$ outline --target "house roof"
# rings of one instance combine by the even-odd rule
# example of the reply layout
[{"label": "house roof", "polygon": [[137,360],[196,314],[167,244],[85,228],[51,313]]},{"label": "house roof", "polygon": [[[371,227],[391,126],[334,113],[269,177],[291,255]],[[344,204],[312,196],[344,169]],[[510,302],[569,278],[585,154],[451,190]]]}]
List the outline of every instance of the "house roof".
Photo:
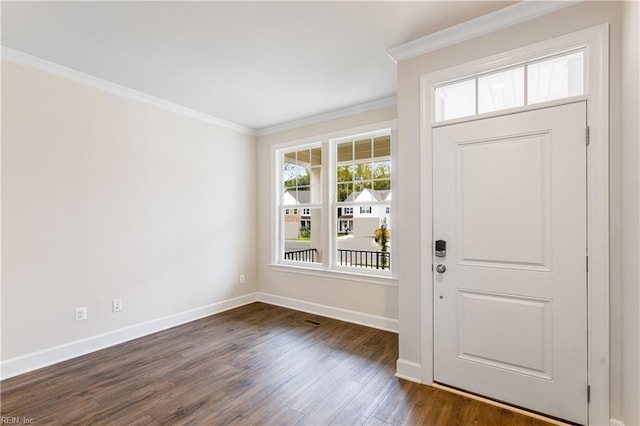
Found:
[{"label": "house roof", "polygon": [[310,203],[310,191],[306,190],[298,190],[292,189],[294,190],[285,190],[285,194],[289,194],[296,202],[298,204],[306,204]]},{"label": "house roof", "polygon": [[384,201],[388,200],[391,192],[391,190],[374,190],[366,188],[362,191],[356,191],[350,194],[345,200],[345,202],[351,202],[364,201],[359,199],[363,195],[370,195],[372,201]]}]

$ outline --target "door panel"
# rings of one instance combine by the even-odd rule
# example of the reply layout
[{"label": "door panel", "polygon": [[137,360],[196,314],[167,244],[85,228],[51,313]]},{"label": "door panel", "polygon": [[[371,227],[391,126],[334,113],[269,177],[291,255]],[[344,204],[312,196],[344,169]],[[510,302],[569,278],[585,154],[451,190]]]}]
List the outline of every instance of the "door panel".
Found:
[{"label": "door panel", "polygon": [[[549,223],[548,183],[545,171],[549,168],[548,142],[550,138],[548,133],[502,138],[494,138],[457,144],[455,152],[459,174],[456,191],[459,195],[457,214],[459,223],[459,240],[462,262],[486,264],[496,267],[548,268],[549,243],[548,239]],[[495,159],[500,159],[500,170],[490,170]]]},{"label": "door panel", "polygon": [[[524,297],[507,296],[495,294],[460,290],[458,294],[459,314],[459,357],[485,365],[546,379],[551,379],[551,357],[552,353],[551,328],[551,303],[547,300]],[[506,317],[520,318],[518,322],[504,323]],[[502,345],[503,340],[509,345]]]},{"label": "door panel", "polygon": [[435,257],[433,262],[446,266],[445,273],[434,272],[434,373],[436,381],[574,422],[587,423],[586,202],[586,104],[582,102],[573,104],[442,127],[433,129],[434,196],[434,239],[448,241],[446,257]]}]

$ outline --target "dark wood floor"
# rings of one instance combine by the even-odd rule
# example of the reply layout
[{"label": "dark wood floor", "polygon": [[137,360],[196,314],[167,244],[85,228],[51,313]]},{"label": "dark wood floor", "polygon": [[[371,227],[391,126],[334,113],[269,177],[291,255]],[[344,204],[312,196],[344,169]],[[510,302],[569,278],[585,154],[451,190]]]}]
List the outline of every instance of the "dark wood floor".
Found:
[{"label": "dark wood floor", "polygon": [[119,425],[189,424],[198,425],[278,425],[282,424],[335,425],[544,425],[540,421],[438,389],[401,380],[394,377],[398,335],[391,333],[255,302],[243,307],[164,331],[1,382],[1,415],[31,418],[38,424]]}]

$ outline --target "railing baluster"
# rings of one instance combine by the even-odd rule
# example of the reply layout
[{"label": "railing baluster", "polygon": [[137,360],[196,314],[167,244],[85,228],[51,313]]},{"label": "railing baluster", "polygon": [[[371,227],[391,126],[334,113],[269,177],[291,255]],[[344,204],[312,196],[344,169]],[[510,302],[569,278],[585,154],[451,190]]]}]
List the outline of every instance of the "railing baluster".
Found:
[{"label": "railing baluster", "polygon": [[315,262],[315,255],[318,249],[313,248],[309,249],[301,250],[285,252],[284,257],[285,260],[302,261],[307,262],[312,261],[310,262]]},{"label": "railing baluster", "polygon": [[[338,249],[338,260],[340,265],[353,266],[358,266],[367,268],[384,269],[390,269],[390,252],[357,250]],[[284,253],[284,259],[289,260],[307,262],[316,262],[317,249],[316,248],[302,250],[292,251]]]},{"label": "railing baluster", "polygon": [[342,249],[337,249],[338,255],[338,260],[340,265],[362,267],[374,269],[384,269],[382,270],[390,269],[390,260],[391,252]]}]

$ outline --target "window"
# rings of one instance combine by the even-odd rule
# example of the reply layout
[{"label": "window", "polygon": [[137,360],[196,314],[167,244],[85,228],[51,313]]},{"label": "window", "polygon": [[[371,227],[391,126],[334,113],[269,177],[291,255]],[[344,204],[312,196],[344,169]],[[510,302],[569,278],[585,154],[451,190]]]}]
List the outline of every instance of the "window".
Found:
[{"label": "window", "polygon": [[[390,269],[390,255],[389,222],[385,212],[391,200],[391,133],[379,135],[342,140],[336,143],[335,172],[336,181],[335,198],[337,207],[353,214],[353,207],[343,205],[346,203],[358,205],[358,214],[348,221],[341,220],[338,225],[336,247],[336,261],[339,266],[353,268],[378,269]],[[385,236],[380,239],[381,227],[385,230]],[[347,236],[343,235],[346,226],[349,230]]]},{"label": "window", "polygon": [[579,51],[568,55],[556,57],[528,65],[528,88],[529,104],[533,104],[548,101],[582,95],[584,92],[584,67],[583,52]]},{"label": "window", "polygon": [[478,78],[478,114],[522,106],[524,105],[524,67],[519,67],[487,75]]},{"label": "window", "polygon": [[[281,153],[281,163],[280,210],[285,213],[280,216],[281,244],[281,259],[296,262],[317,263],[320,259],[317,246],[320,237],[312,231],[312,224],[319,220],[322,210],[321,206],[322,190],[321,186],[322,176],[322,148],[318,146],[312,146],[307,148]],[[307,213],[304,221],[298,214],[300,208]],[[295,205],[300,207],[285,207],[289,205]],[[288,215],[291,208],[293,215]]]},{"label": "window", "polygon": [[[274,244],[277,253],[276,264],[304,266],[316,269],[370,274],[390,277],[392,270],[391,218],[389,213],[392,201],[392,141],[391,128],[337,139],[327,139],[317,143],[290,147],[274,151],[279,170],[278,211],[282,212],[279,218],[278,239]],[[294,210],[294,216],[285,214],[288,209]],[[301,209],[301,216],[295,216],[297,209]]]},{"label": "window", "polygon": [[583,49],[533,61],[507,69],[498,70],[445,84],[435,88],[435,122],[449,120],[545,102],[579,96],[584,94],[585,53]]}]

